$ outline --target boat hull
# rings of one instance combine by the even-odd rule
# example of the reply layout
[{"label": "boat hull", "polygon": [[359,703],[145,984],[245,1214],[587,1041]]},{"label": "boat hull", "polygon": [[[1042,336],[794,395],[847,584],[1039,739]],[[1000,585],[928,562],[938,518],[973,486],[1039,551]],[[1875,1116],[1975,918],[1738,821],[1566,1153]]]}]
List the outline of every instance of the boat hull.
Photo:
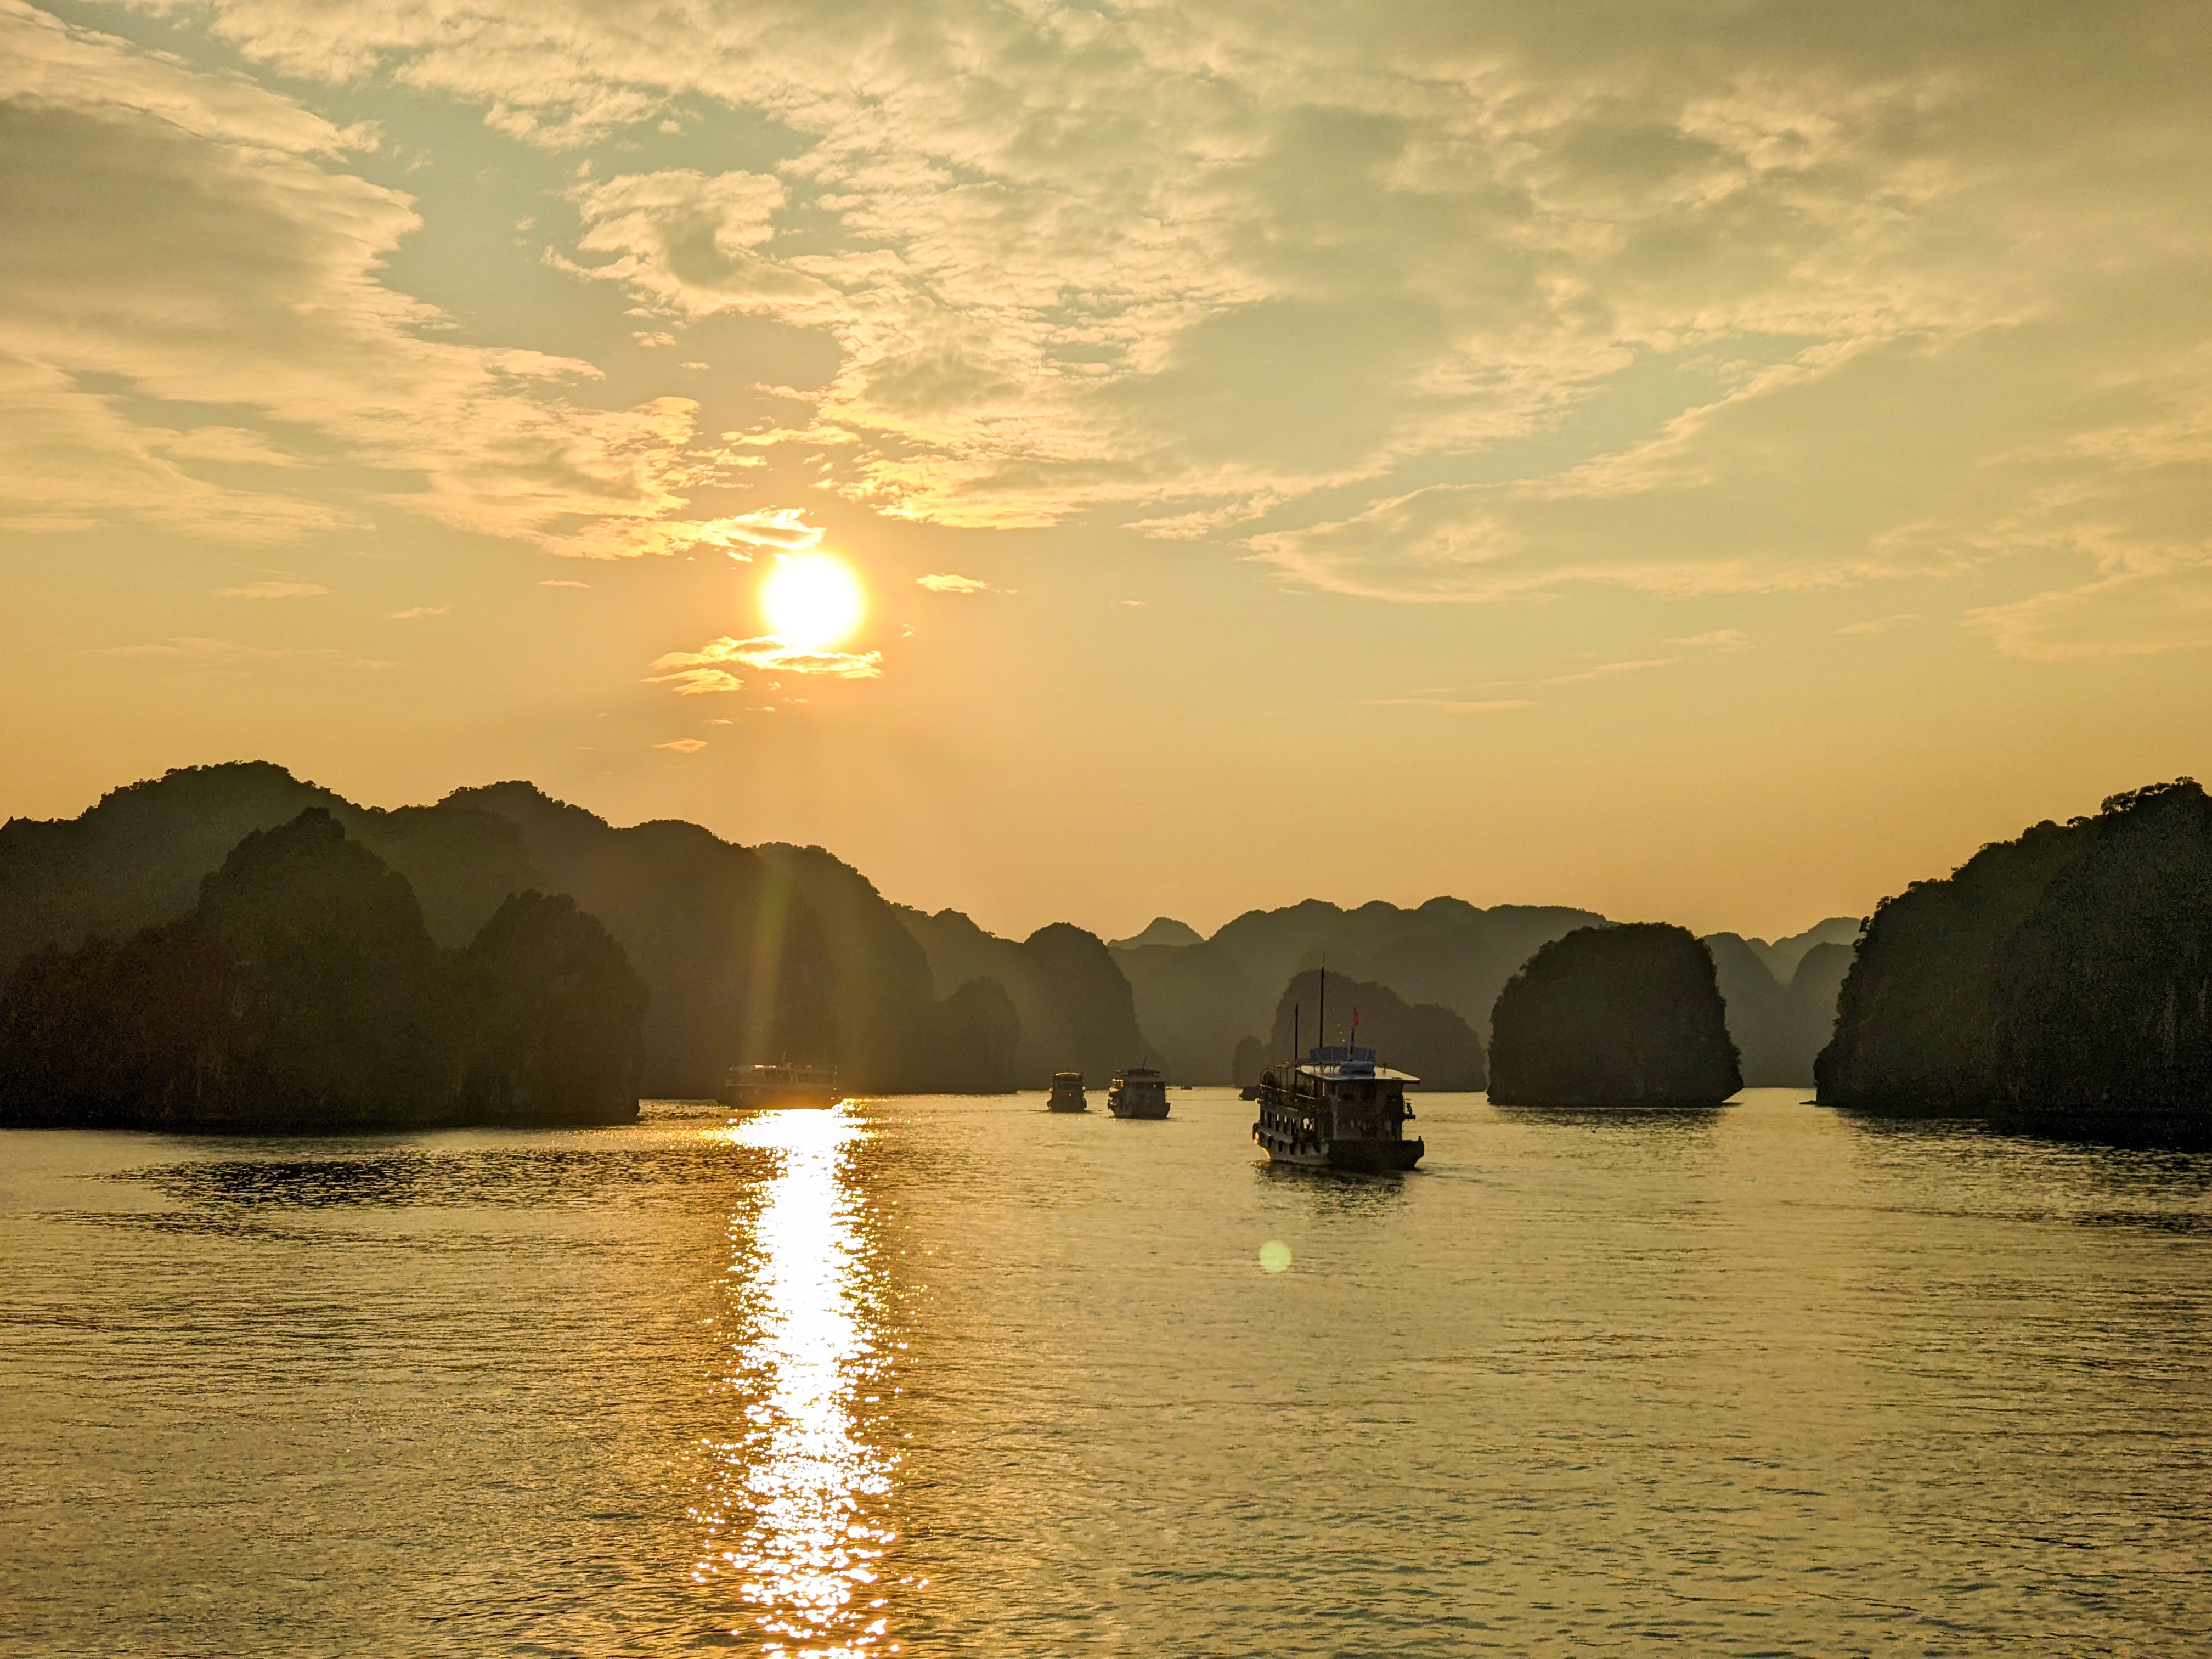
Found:
[{"label": "boat hull", "polygon": [[1109,1102],[1109,1110],[1116,1118],[1153,1121],[1164,1120],[1170,1115],[1169,1103],[1164,1099],[1155,1102]]},{"label": "boat hull", "polygon": [[1072,1114],[1086,1112],[1088,1109],[1086,1102],[1065,1102],[1055,1100],[1048,1103],[1047,1109],[1051,1112]]},{"label": "boat hull", "polygon": [[719,1097],[721,1104],[732,1109],[749,1110],[802,1108],[808,1109],[826,1109],[836,1104],[840,1097],[830,1089],[807,1086],[741,1085],[725,1089]]},{"label": "boat hull", "polygon": [[1391,1173],[1412,1170],[1425,1152],[1423,1139],[1364,1139],[1297,1143],[1254,1125],[1254,1139],[1266,1151],[1271,1162],[1352,1173]]}]

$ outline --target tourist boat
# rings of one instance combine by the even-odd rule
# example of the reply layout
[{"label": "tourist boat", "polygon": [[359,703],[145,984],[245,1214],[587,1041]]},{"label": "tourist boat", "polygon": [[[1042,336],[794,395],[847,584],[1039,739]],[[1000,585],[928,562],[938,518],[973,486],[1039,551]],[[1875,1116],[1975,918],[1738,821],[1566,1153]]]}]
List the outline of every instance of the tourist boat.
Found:
[{"label": "tourist boat", "polygon": [[1053,1075],[1051,1090],[1047,1109],[1056,1112],[1082,1112],[1088,1109],[1082,1073],[1079,1072],[1056,1072]]},{"label": "tourist boat", "polygon": [[839,1100],[836,1070],[831,1066],[779,1063],[733,1067],[728,1072],[718,1097],[723,1106],[738,1109],[799,1107],[823,1108],[834,1105]]},{"label": "tourist boat", "polygon": [[1107,1097],[1109,1111],[1117,1118],[1164,1120],[1170,1113],[1167,1088],[1161,1073],[1154,1068],[1137,1066],[1125,1068],[1113,1076]]},{"label": "tourist boat", "polygon": [[1271,1161],[1348,1171],[1376,1173],[1411,1170],[1425,1152],[1423,1139],[1404,1138],[1403,1125],[1415,1115],[1405,1104],[1405,1090],[1419,1079],[1376,1064],[1376,1050],[1348,1044],[1313,1048],[1304,1063],[1280,1063],[1267,1069],[1259,1086],[1259,1113],[1252,1134]]}]

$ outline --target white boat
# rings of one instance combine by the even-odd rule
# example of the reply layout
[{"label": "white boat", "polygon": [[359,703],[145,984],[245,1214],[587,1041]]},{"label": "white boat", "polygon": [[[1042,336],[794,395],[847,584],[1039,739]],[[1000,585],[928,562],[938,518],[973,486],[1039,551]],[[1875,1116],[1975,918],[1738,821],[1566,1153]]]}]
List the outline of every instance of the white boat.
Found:
[{"label": "white boat", "polygon": [[730,1068],[718,1098],[722,1105],[740,1110],[790,1107],[825,1108],[837,1103],[837,1073],[835,1066],[784,1063],[764,1063]]},{"label": "white boat", "polygon": [[1108,1100],[1109,1112],[1117,1118],[1164,1119],[1170,1111],[1164,1079],[1158,1069],[1133,1066],[1115,1073],[1109,1086]]}]

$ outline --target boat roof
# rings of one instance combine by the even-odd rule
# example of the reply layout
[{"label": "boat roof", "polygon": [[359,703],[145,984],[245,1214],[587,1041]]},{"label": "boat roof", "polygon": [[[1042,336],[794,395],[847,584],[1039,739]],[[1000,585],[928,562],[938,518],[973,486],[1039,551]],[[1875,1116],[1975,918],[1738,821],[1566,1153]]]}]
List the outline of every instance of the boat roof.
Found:
[{"label": "boat roof", "polygon": [[1148,1079],[1159,1078],[1162,1074],[1158,1069],[1146,1066],[1124,1067],[1117,1075],[1128,1079]]},{"label": "boat roof", "polygon": [[1377,1065],[1376,1049],[1348,1044],[1315,1047],[1310,1050],[1306,1061],[1295,1067],[1300,1074],[1324,1080],[1376,1079],[1419,1083],[1418,1076]]},{"label": "boat roof", "polygon": [[1083,1075],[1080,1072],[1072,1071],[1059,1071],[1053,1073],[1054,1082],[1070,1081],[1080,1081]]}]

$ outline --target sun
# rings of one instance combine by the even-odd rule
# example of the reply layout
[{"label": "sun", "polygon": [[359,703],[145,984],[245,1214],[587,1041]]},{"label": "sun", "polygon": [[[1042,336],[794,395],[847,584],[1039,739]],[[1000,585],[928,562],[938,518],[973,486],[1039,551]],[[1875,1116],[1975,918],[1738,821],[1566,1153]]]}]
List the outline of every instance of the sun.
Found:
[{"label": "sun", "polygon": [[763,580],[759,591],[760,611],[771,632],[787,643],[814,651],[842,644],[856,630],[866,614],[866,593],[858,577],[844,562],[829,554],[807,553],[781,556]]}]

